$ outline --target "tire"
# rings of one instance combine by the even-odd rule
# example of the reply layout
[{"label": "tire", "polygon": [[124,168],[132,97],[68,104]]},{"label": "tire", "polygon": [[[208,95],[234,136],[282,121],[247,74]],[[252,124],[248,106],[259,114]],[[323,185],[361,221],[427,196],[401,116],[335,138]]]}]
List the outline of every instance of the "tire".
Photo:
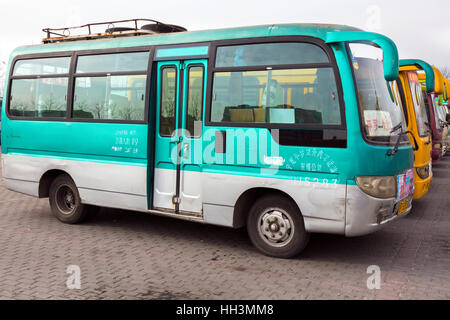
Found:
[{"label": "tire", "polygon": [[286,197],[275,195],[261,197],[255,202],[250,211],[247,218],[247,230],[250,238],[254,246],[259,250],[266,255],[279,258],[291,258],[299,254],[306,246],[309,240],[309,233],[305,230],[303,218],[295,203]]},{"label": "tire", "polygon": [[49,201],[51,209],[54,215],[62,222],[70,224],[74,224],[79,223],[85,220],[94,207],[82,204],[76,185],[69,175],[63,174],[56,177],[51,184],[49,192]]}]

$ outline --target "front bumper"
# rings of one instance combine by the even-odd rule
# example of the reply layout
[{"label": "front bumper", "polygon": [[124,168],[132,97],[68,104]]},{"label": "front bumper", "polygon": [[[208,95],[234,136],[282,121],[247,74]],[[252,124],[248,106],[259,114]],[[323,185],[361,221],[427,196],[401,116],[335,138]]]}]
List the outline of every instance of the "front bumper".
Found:
[{"label": "front bumper", "polygon": [[418,199],[422,197],[426,194],[427,194],[431,185],[432,175],[433,177],[432,170],[430,170],[430,174],[428,178],[424,179],[423,179],[418,176],[416,168],[415,167],[414,188],[415,186],[414,192],[413,199]]},{"label": "front bumper", "polygon": [[380,199],[369,196],[359,189],[359,187],[355,185],[349,185],[347,191],[347,203],[346,214],[345,235],[350,237],[353,236],[358,236],[372,233],[380,229],[386,224],[396,219],[406,215],[411,211],[412,205],[412,197],[406,198],[408,202],[408,207],[406,211],[399,215],[398,214],[399,204],[403,201],[398,201],[394,198],[386,199]]}]

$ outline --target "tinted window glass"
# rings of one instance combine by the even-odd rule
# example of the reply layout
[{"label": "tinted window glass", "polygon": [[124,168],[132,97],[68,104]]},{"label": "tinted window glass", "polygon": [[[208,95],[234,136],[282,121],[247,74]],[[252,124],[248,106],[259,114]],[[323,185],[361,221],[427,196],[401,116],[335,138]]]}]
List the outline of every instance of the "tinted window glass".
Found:
[{"label": "tinted window glass", "polygon": [[309,69],[295,69],[231,72],[218,72],[214,73],[211,118],[211,122],[255,123],[337,125],[341,124],[340,108],[334,72],[331,68],[311,68]]},{"label": "tinted window glass", "polygon": [[60,57],[56,58],[46,58],[34,59],[20,60],[15,63],[13,75],[16,76],[33,75],[56,74],[65,74],[69,73],[69,70],[71,57]]},{"label": "tinted window glass", "polygon": [[232,67],[273,65],[294,64],[325,63],[329,62],[328,56],[323,49],[315,45],[306,43],[267,43],[263,44],[255,44],[232,46],[228,46],[218,47],[216,59],[216,67]]},{"label": "tinted window glass", "polygon": [[97,55],[81,56],[78,57],[77,68],[76,73],[96,73],[115,72],[138,71],[143,71],[147,70],[148,66],[149,52],[134,52],[132,53],[106,54]]},{"label": "tinted window glass", "polygon": [[74,97],[74,105],[73,118],[79,118],[103,119],[112,120],[136,120],[143,121],[145,112],[145,99],[146,75],[134,75],[132,76],[115,76],[93,77],[77,77],[75,82]]},{"label": "tinted window glass", "polygon": [[[188,82],[189,87],[188,88],[187,115],[186,113],[186,130],[187,128],[186,136],[199,137],[202,133],[198,130],[201,130],[202,113],[203,105],[203,75],[204,71],[203,67],[199,66],[200,67],[190,67],[188,77],[189,77]],[[197,130],[195,130],[195,124],[197,124]]]},{"label": "tinted window glass", "polygon": [[13,80],[11,90],[10,114],[14,116],[31,117],[45,118],[46,117],[66,117],[66,99],[68,83],[68,78],[42,78],[37,79]]},{"label": "tinted window glass", "polygon": [[170,136],[174,133],[176,122],[175,124],[176,116],[175,118],[176,103],[177,69],[174,67],[167,67],[162,70],[161,78],[161,97],[160,120],[160,126],[159,131],[161,136]]}]

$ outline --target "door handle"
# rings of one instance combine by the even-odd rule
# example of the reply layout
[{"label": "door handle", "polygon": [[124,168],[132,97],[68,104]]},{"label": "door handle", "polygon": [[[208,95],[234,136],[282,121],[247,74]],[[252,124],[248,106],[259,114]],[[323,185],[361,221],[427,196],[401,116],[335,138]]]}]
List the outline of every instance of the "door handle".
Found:
[{"label": "door handle", "polygon": [[184,159],[188,159],[189,158],[188,154],[190,149],[190,144],[186,143],[183,146],[183,157]]},{"label": "door handle", "polygon": [[215,153],[226,153],[226,131],[221,131],[219,130],[215,132]]}]

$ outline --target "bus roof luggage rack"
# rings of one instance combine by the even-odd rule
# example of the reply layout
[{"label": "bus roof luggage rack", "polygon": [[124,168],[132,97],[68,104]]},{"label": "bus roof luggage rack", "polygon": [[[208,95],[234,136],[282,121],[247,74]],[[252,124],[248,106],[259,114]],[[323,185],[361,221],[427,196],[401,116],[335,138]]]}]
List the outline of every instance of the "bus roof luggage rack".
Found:
[{"label": "bus roof luggage rack", "polygon": [[[46,37],[41,41],[45,44],[50,43],[89,40],[104,38],[110,38],[134,36],[150,35],[164,33],[183,32],[188,30],[183,27],[171,24],[167,24],[151,19],[129,19],[127,20],[123,20],[103,22],[93,23],[75,27],[53,28],[46,28],[41,31],[46,32]],[[128,24],[128,26],[122,26],[124,24]],[[120,24],[121,26],[116,26],[116,24]]]}]

